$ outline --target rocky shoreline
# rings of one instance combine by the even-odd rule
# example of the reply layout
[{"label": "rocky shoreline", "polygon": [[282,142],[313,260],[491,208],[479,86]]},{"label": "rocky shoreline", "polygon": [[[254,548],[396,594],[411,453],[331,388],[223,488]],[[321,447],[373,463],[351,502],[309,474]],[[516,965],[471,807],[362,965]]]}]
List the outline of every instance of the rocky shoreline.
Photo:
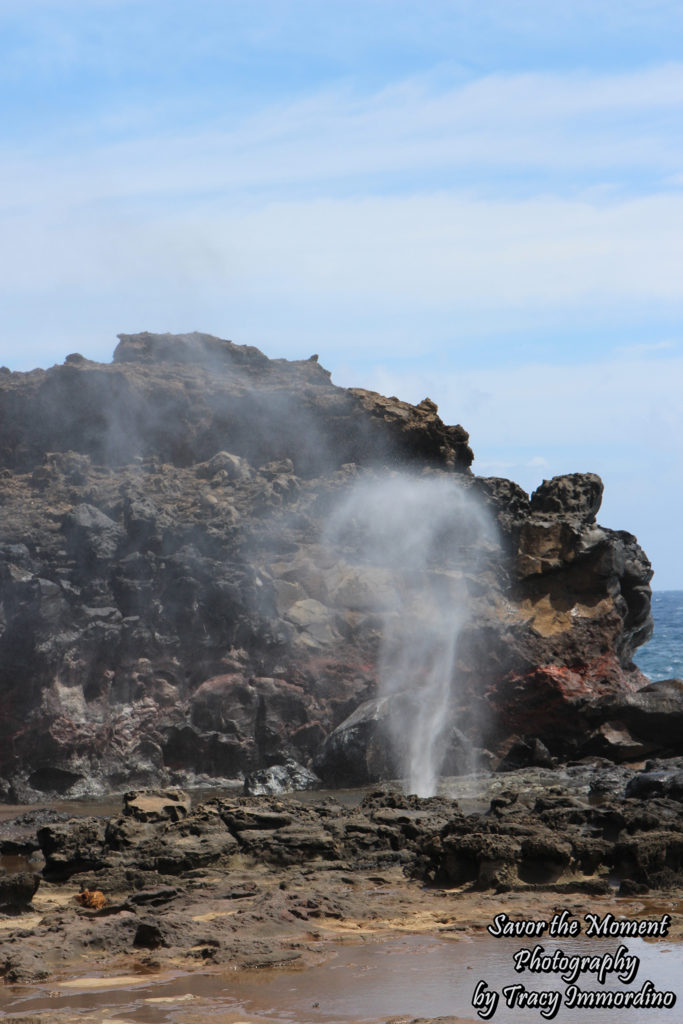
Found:
[{"label": "rocky shoreline", "polygon": [[[657,899],[679,910],[683,874],[683,762],[679,759],[635,768],[599,762],[572,765],[560,770],[524,769],[503,774],[449,780],[462,793],[458,801],[445,796],[422,799],[384,787],[343,803],[331,796],[214,797],[195,806],[180,790],[126,793],[121,813],[107,818],[74,818],[36,825],[40,810],[3,824],[0,851],[45,857],[40,874],[25,871],[1,876],[0,973],[9,984],[39,984],[51,978],[102,970],[125,973],[137,968],[247,968],[316,962],[330,941],[355,935],[479,927],[494,907],[520,917],[526,908],[557,905],[585,907],[598,903],[626,916]],[[683,918],[675,911],[672,935],[682,936]]]}]

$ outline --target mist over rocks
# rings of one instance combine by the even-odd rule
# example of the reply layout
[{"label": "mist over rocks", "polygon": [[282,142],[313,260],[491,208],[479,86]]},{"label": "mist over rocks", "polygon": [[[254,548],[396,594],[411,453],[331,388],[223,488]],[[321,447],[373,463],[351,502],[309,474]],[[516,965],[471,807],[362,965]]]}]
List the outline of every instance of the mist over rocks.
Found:
[{"label": "mist over rocks", "polygon": [[[72,353],[60,367],[0,375],[0,694],[0,797],[24,801],[47,795],[79,796],[135,786],[203,784],[290,763],[314,770],[327,782],[360,783],[408,771],[402,750],[438,749],[432,775],[500,761],[510,749],[546,750],[551,758],[680,753],[680,732],[656,727],[664,710],[681,715],[680,691],[638,695],[648,681],[632,663],[633,650],[650,636],[650,564],[632,535],[596,524],[603,484],[593,473],[578,473],[545,481],[531,497],[512,481],[474,476],[467,431],[443,424],[430,398],[416,406],[360,389],[337,388],[316,358],[291,362],[199,333],[176,335],[122,335],[111,364],[98,364]],[[397,716],[383,713],[390,704],[408,710],[397,735]]]},{"label": "mist over rocks", "polygon": [[90,456],[94,463],[109,467],[122,466],[137,457],[149,457],[183,468],[206,460],[226,449],[255,466],[290,457],[297,475],[309,477],[347,463],[412,459],[459,470],[469,467],[473,457],[463,427],[446,427],[437,416],[433,402],[417,407],[364,390],[337,388],[317,360],[271,360],[254,347],[238,345],[196,332],[188,335],[121,335],[112,364],[96,364],[74,353],[59,367],[3,376],[0,409],[0,463],[23,473],[42,465],[47,452],[72,452]]}]

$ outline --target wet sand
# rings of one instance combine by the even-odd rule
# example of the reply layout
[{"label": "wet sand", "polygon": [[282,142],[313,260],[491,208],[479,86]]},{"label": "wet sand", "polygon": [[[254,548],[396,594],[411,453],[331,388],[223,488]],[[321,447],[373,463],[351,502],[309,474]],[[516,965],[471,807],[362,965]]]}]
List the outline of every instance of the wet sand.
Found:
[{"label": "wet sand", "polygon": [[[105,950],[84,955],[77,962],[63,963],[46,984],[6,985],[0,992],[0,1021],[16,1024],[65,1024],[74,1020],[84,1024],[282,1024],[347,1024],[422,1019],[478,1020],[470,1004],[477,980],[486,978],[490,987],[513,983],[512,953],[534,940],[492,939],[486,928],[503,911],[512,919],[547,919],[565,907],[580,919],[587,913],[636,919],[673,917],[668,936],[657,943],[631,939],[626,944],[644,960],[637,979],[650,978],[675,991],[683,972],[683,901],[671,896],[635,901],[605,897],[568,898],[546,893],[477,894],[426,889],[388,871],[384,880],[358,879],[354,903],[366,904],[366,912],[340,919],[322,919],[272,938],[274,949],[286,934],[286,945],[302,954],[295,967],[246,970],[200,967],[189,973],[186,964],[156,963],[154,957],[109,956]],[[584,1024],[640,1024],[641,1019],[622,1010],[616,1014],[581,1012],[580,1017],[558,1015],[557,1024],[577,1020]],[[50,907],[65,906],[70,896],[47,891],[36,897],[35,919],[22,921],[27,932]],[[537,1012],[499,1010],[494,1019],[521,1024],[543,1020]],[[615,939],[599,939],[583,944],[600,953],[616,949]],[[648,1011],[647,1020],[677,1020],[671,1013]]]}]

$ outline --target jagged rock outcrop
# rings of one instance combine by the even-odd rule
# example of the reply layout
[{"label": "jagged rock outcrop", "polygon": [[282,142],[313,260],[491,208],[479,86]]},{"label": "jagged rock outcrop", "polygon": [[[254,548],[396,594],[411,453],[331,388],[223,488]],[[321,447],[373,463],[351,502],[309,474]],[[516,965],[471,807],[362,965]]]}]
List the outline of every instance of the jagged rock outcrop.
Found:
[{"label": "jagged rock outcrop", "polygon": [[[443,603],[465,593],[468,612],[454,656],[451,735],[499,758],[519,738],[539,740],[554,757],[611,750],[603,729],[621,718],[654,753],[679,749],[678,735],[642,726],[657,714],[638,711],[650,698],[633,696],[647,681],[631,663],[633,649],[650,636],[650,565],[633,536],[596,525],[602,486],[595,474],[574,474],[547,481],[530,497],[511,481],[473,476],[467,431],[443,424],[429,398],[416,406],[359,389],[337,388],[317,361],[270,360],[258,350],[198,334],[180,335],[123,335],[110,366],[74,354],[50,370],[0,374],[0,695],[0,791],[5,798],[31,800],[43,793],[77,795],[133,785],[190,784],[240,776],[291,758],[333,780],[346,751],[333,732],[365,702],[375,700],[382,631],[397,619],[396,596],[407,577],[355,550],[353,532],[332,544],[325,530],[331,515],[358,482],[409,472],[414,480],[448,480],[496,529],[453,545],[413,575]],[[362,780],[390,771],[390,757],[354,757]],[[468,545],[482,548],[475,564],[462,555]],[[365,753],[378,738],[367,728]]]}]

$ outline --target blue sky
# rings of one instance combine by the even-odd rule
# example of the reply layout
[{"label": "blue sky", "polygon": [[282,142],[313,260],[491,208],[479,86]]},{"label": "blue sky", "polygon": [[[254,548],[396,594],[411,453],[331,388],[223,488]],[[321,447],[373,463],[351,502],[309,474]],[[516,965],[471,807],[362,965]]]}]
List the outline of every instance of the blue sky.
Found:
[{"label": "blue sky", "polygon": [[260,347],[270,356],[305,357],[316,351],[338,384],[371,387],[415,402],[429,394],[447,422],[460,422],[470,431],[477,473],[512,477],[529,490],[556,473],[592,470],[606,481],[602,523],[636,533],[654,563],[656,588],[683,588],[683,558],[678,511],[683,501],[682,343],[683,219],[683,7],[678,0],[478,0],[193,0],[0,0],[0,361],[16,370],[51,365],[73,351],[108,362],[119,332],[201,330]]}]

